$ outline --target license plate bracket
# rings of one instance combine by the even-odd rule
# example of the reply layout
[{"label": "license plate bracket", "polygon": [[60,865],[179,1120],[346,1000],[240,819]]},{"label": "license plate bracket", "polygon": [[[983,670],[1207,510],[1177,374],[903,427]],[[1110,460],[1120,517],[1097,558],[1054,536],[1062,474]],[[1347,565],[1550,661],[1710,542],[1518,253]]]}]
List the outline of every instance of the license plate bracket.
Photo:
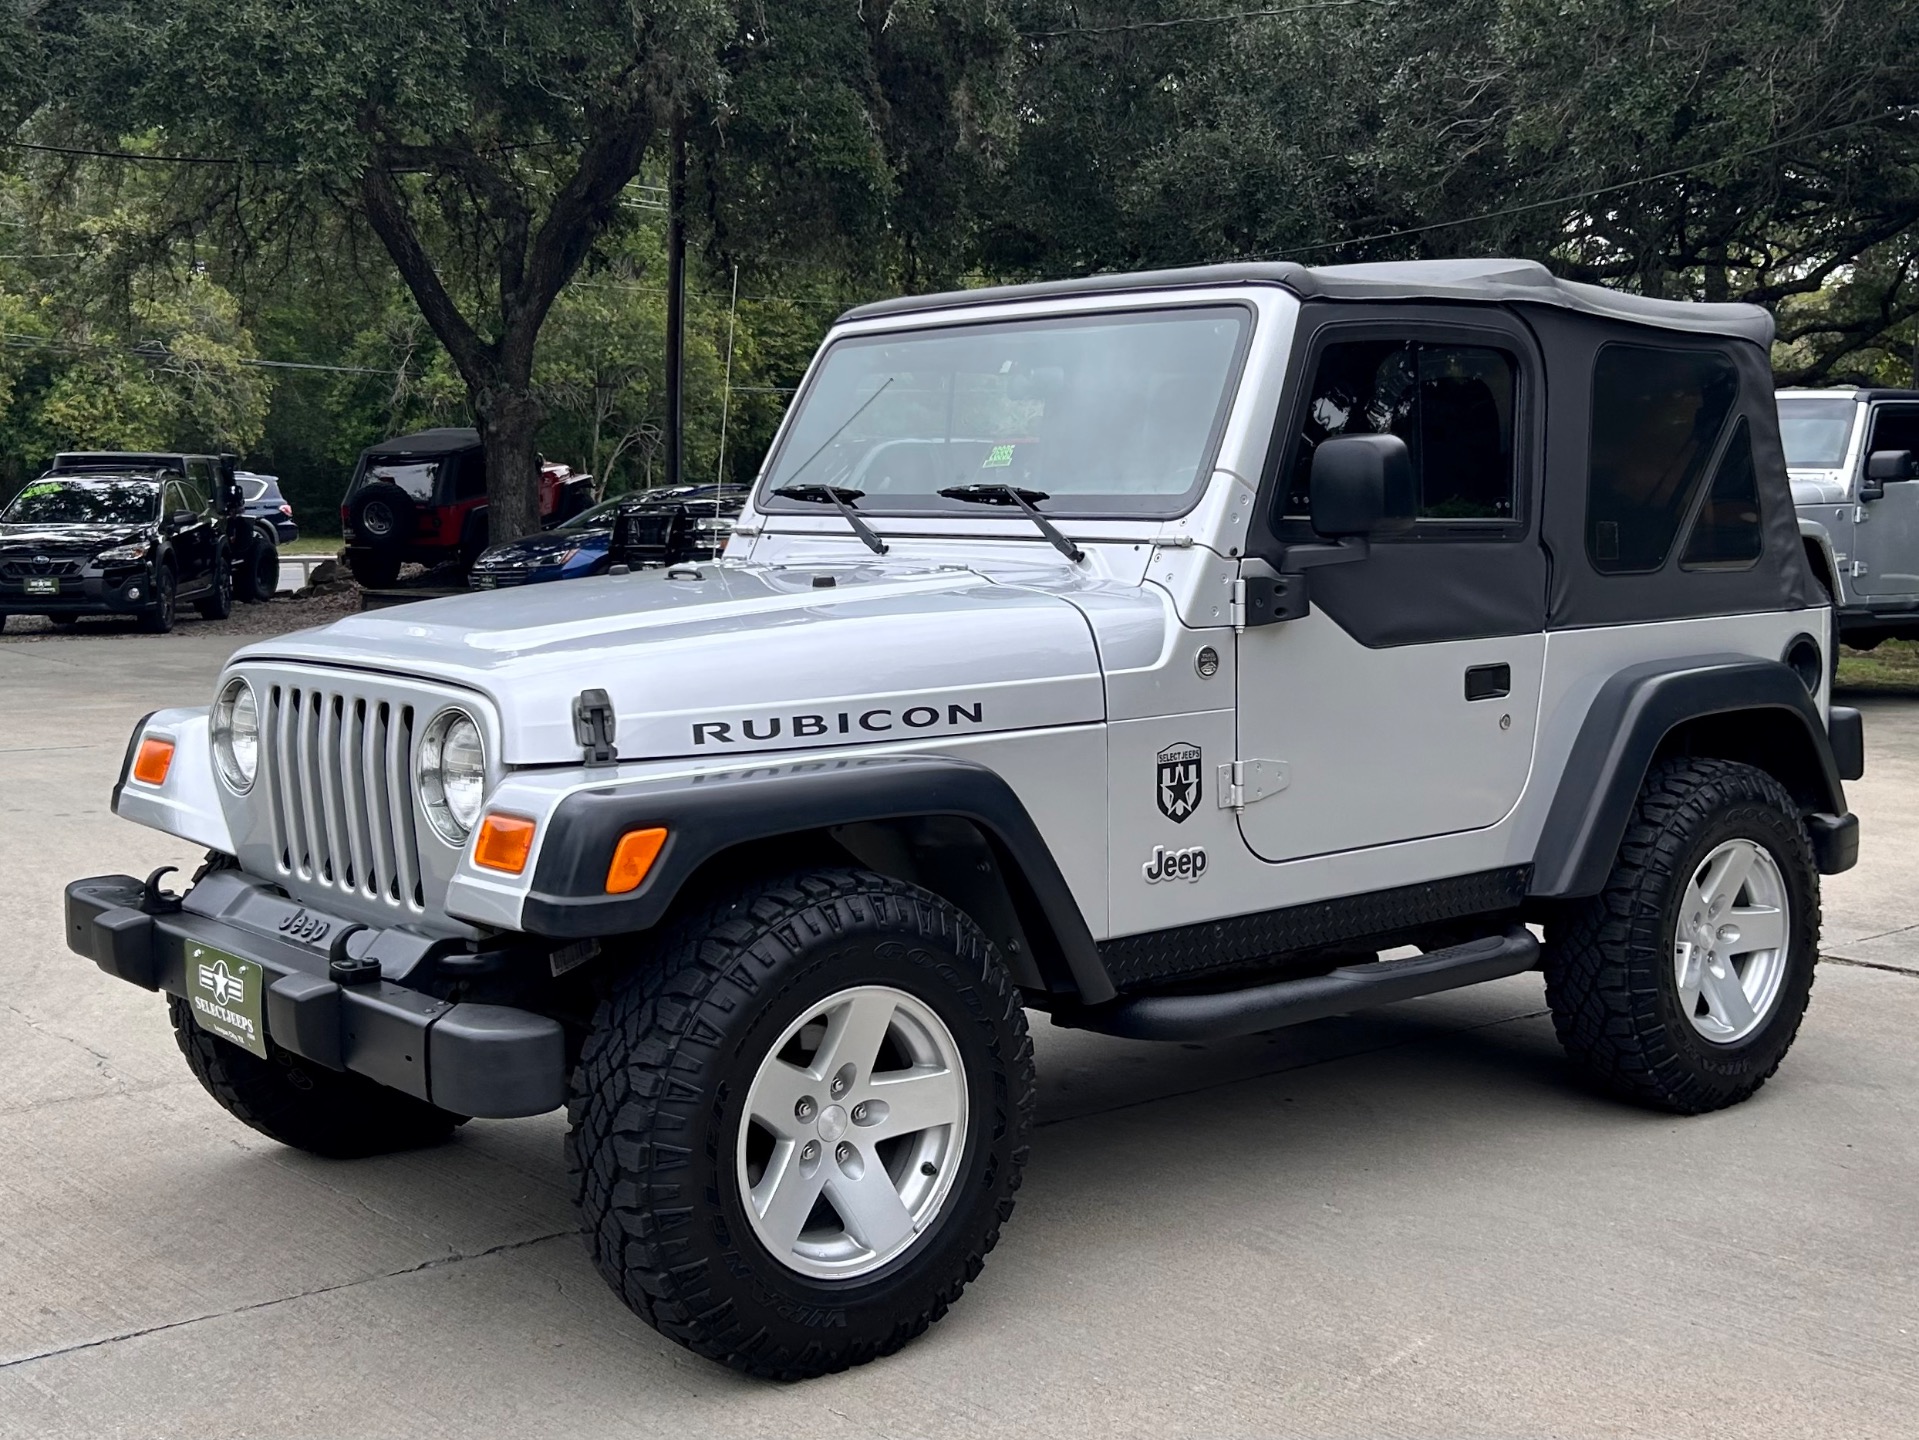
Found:
[{"label": "license plate bracket", "polygon": [[185,976],[190,1008],[199,1027],[244,1049],[262,1059],[266,1058],[264,1011],[265,972],[258,963],[211,946],[189,941],[185,948]]},{"label": "license plate bracket", "polygon": [[32,595],[58,595],[60,587],[58,578],[30,577],[25,580],[25,593]]}]

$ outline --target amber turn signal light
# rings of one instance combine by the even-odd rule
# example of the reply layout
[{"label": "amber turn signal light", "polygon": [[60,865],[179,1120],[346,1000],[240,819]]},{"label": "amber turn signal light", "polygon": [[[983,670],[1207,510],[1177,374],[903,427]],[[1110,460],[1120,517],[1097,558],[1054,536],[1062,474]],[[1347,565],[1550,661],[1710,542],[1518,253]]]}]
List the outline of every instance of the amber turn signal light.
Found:
[{"label": "amber turn signal light", "polygon": [[482,821],[474,849],[473,859],[476,866],[516,875],[522,874],[527,864],[536,828],[535,821],[518,816],[490,813]]},{"label": "amber turn signal light", "polygon": [[156,786],[161,785],[166,779],[175,750],[175,743],[170,739],[148,736],[141,741],[132,770],[133,778],[145,784]]},{"label": "amber turn signal light", "polygon": [[663,846],[669,832],[664,828],[656,827],[626,832],[618,841],[607,875],[604,891],[609,894],[625,894],[636,890],[645,879]]}]

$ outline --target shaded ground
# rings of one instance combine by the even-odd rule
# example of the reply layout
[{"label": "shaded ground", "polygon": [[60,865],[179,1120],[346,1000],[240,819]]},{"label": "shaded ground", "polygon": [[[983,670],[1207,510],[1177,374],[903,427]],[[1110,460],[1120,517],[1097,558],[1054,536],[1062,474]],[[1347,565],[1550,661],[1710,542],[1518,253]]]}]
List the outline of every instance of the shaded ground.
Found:
[{"label": "shaded ground", "polygon": [[1919,697],[1919,642],[1887,639],[1870,651],[1862,651],[1842,646],[1836,692],[1854,691],[1864,693],[1893,694]]}]

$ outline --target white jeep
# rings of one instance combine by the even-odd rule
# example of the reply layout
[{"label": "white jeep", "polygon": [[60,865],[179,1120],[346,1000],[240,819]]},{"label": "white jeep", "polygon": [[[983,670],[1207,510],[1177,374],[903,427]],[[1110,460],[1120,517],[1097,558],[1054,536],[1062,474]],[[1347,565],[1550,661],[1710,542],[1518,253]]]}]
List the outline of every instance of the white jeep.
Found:
[{"label": "white jeep", "polygon": [[209,708],[158,711],[134,728],[114,810],[210,849],[190,890],[113,875],[68,886],[69,943],[115,976],[165,993],[182,1050],[209,1092],[242,1121],[293,1146],[346,1156],[441,1139],[464,1119],[568,1110],[567,1157],[588,1246],[606,1279],[639,1315],[699,1353],[769,1377],[818,1374],[890,1352],[929,1326],[979,1272],[1018,1189],[1035,1093],[1027,1014],[1120,1036],[1188,1040],[1239,1035],[1537,969],[1573,1064],[1623,1098],[1690,1114],[1746,1098],[1777,1068],[1805,1012],[1819,934],[1819,877],[1854,863],[1858,834],[1841,786],[1864,766],[1859,714],[1827,706],[1831,608],[1808,567],[1785,476],[1761,310],[1652,301],[1559,281],[1528,262],[1469,261],[1326,268],[1254,264],[973,291],[863,306],[837,323],[808,374],[722,560],[387,609],[252,646],[233,658]]}]

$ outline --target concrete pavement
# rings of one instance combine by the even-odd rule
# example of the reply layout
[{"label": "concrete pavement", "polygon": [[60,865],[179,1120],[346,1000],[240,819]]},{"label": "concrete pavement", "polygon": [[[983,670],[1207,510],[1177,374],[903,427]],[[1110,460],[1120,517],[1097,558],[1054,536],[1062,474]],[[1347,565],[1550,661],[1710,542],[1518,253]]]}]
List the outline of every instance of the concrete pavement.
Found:
[{"label": "concrete pavement", "polygon": [[372,1162],[326,1163],[274,1145],[225,1116],[188,1076],[156,998],[108,979],[63,948],[59,887],[74,875],[196,862],[192,849],[110,817],[105,803],[131,722],[148,708],[204,701],[232,639],[85,635],[0,647],[0,1209],[0,1435],[1412,1435],[1909,1436],[1919,1430],[1919,1050],[1919,904],[1905,862],[1919,836],[1919,701],[1866,701],[1870,778],[1850,788],[1866,829],[1863,864],[1826,884],[1827,953],[1812,1008],[1794,1054],[1754,1102],[1716,1116],[1684,1121],[1613,1106],[1569,1082],[1533,976],[1231,1044],[1153,1047],[1037,1026],[1043,1114],[1017,1212],[982,1276],[946,1320],[896,1358],[801,1386],[749,1382],[688,1355],[631,1318],[590,1269],[563,1192],[559,1117],[470,1124],[446,1147]]}]

